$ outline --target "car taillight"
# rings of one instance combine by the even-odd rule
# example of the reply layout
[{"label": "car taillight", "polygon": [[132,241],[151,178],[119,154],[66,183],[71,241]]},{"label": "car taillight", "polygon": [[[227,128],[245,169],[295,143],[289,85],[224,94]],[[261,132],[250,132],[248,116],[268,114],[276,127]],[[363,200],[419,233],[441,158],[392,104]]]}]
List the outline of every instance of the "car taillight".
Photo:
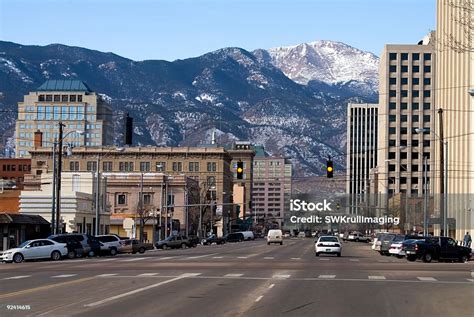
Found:
[{"label": "car taillight", "polygon": [[415,251],[418,251],[418,245],[415,244]]}]

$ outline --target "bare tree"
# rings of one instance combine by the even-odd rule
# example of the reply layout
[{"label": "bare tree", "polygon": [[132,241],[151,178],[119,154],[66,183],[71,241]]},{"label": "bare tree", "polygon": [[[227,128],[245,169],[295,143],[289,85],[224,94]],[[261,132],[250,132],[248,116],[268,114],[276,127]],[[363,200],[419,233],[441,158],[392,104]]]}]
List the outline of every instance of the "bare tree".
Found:
[{"label": "bare tree", "polygon": [[459,53],[470,52],[474,51],[473,39],[474,27],[474,20],[473,16],[474,12],[474,0],[442,0],[439,5],[446,5],[454,9],[454,12],[451,16],[453,22],[460,28],[461,36],[451,33],[439,34],[440,42],[439,50],[449,49]]}]

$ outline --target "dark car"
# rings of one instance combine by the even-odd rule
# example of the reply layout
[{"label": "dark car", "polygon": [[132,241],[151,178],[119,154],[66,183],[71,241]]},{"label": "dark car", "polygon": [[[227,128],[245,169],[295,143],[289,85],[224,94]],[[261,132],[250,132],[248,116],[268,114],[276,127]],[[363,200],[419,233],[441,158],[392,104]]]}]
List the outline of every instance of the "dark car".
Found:
[{"label": "dark car", "polygon": [[199,243],[200,245],[200,240],[198,236],[189,236],[188,239],[189,243],[188,247],[196,247]]},{"label": "dark car", "polygon": [[55,236],[53,241],[55,241],[59,243],[65,243],[68,249],[67,258],[72,259],[78,257],[83,257],[85,252],[83,245],[78,241],[79,240],[66,238],[65,236],[57,236],[56,238]]},{"label": "dark car", "polygon": [[381,235],[380,240],[380,249],[379,253],[382,255],[390,256],[389,250],[392,243],[396,236],[396,234],[387,233],[389,234],[385,234]]},{"label": "dark car", "polygon": [[190,246],[191,245],[189,240],[186,236],[175,235],[171,236],[170,236],[163,240],[156,242],[155,248],[167,250],[165,249],[180,248],[185,248]]},{"label": "dark car", "polygon": [[225,239],[221,237],[216,237],[218,236],[214,234],[206,238],[201,241],[201,244],[206,245],[219,244],[223,244],[225,243]]},{"label": "dark car", "polygon": [[126,253],[126,252],[134,254],[139,253],[144,253],[148,250],[152,250],[154,249],[152,244],[148,243],[142,242],[136,239],[127,239],[129,240],[124,240],[124,247],[123,252]]},{"label": "dark car", "polygon": [[74,243],[79,242],[82,246],[84,251],[83,253],[84,255],[93,256],[100,254],[100,242],[94,237],[90,235],[86,234],[77,234],[73,233],[71,234],[58,234],[49,236],[48,238],[57,242],[64,243]]},{"label": "dark car", "polygon": [[414,240],[409,243],[404,243],[403,246],[408,261],[416,261],[417,259],[421,259],[427,263],[431,262],[433,259],[438,261],[445,260],[456,260],[462,262],[468,262],[471,257],[471,252],[470,248],[458,245],[456,241],[449,237],[429,237],[421,240]]},{"label": "dark car", "polygon": [[227,242],[241,242],[245,240],[243,233],[239,232],[235,233],[230,233],[225,236],[224,239]]}]

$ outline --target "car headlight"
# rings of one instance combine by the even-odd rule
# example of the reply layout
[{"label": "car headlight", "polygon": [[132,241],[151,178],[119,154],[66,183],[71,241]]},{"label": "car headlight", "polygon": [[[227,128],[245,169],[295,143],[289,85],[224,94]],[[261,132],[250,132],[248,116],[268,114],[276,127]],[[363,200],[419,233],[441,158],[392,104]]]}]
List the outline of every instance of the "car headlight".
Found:
[{"label": "car headlight", "polygon": [[9,251],[10,252],[4,252],[3,255],[7,255],[13,253]]}]

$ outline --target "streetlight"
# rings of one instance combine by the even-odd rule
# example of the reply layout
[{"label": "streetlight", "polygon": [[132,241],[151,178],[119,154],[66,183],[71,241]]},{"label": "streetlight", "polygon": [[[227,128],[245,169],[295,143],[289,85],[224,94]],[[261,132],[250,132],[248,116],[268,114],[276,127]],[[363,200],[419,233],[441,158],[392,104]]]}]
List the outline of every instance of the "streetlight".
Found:
[{"label": "streetlight", "polygon": [[470,95],[470,96],[474,97],[474,88],[470,88],[468,91]]},{"label": "streetlight", "polygon": [[[75,133],[80,135],[84,135],[84,131],[78,130],[74,130],[70,131],[63,136],[63,128],[66,126],[61,122],[59,122],[59,139],[53,142],[53,186],[52,209],[52,219],[51,221],[53,234],[59,233],[60,217],[60,201],[61,183],[62,161],[62,154],[63,140],[67,138],[70,134]],[[56,148],[58,148],[58,157],[56,161]]]},{"label": "streetlight", "polygon": [[[441,143],[441,148],[440,171],[440,192],[441,196],[440,201],[440,224],[441,229],[445,236],[447,235],[447,197],[445,197],[447,192],[448,186],[448,142],[444,140],[444,138],[436,133],[436,132],[428,128],[416,128],[415,132],[419,134],[422,133],[433,133],[439,139]],[[442,113],[442,109],[438,110]]]}]

